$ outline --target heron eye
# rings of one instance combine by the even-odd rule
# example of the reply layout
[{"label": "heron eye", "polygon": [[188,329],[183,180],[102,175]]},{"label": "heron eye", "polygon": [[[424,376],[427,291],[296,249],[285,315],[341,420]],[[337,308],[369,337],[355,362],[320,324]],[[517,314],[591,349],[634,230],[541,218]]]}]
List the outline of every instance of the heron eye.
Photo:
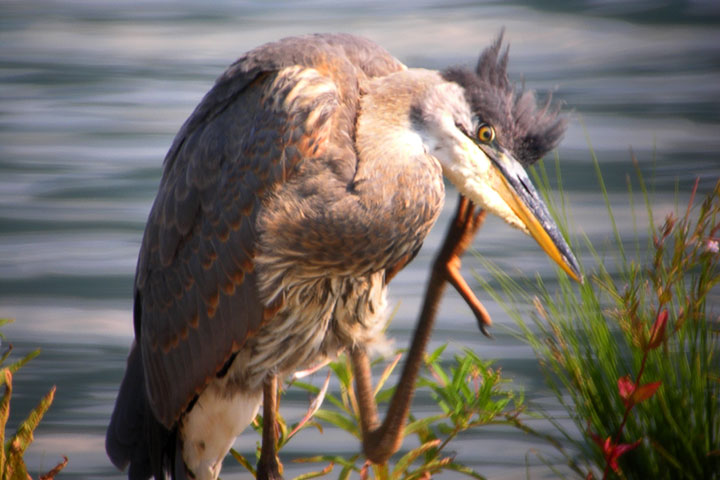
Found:
[{"label": "heron eye", "polygon": [[488,143],[492,142],[495,138],[495,131],[493,127],[487,124],[484,124],[479,127],[476,135],[478,140],[484,143]]}]

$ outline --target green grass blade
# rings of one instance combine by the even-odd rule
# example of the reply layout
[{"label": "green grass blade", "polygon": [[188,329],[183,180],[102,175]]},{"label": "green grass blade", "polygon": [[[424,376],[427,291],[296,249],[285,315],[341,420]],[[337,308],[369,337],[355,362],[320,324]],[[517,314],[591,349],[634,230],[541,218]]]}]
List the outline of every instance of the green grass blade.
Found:
[{"label": "green grass blade", "polygon": [[5,442],[5,432],[10,410],[10,403],[12,395],[12,374],[9,369],[5,368],[0,371],[2,375],[4,386],[4,390],[2,400],[0,400],[0,474],[5,473],[6,461],[6,449],[4,448]]},{"label": "green grass blade", "polygon": [[359,426],[357,424],[354,420],[340,413],[324,409],[320,409],[315,414],[316,418],[330,423],[335,426],[344,430],[357,438],[361,438]]},{"label": "green grass blade", "polygon": [[254,476],[256,475],[256,471],[254,467],[243,455],[238,452],[233,448],[231,448],[230,453],[234,459]]},{"label": "green grass blade", "polygon": [[412,463],[427,452],[438,447],[442,442],[438,439],[426,443],[412,450],[400,458],[395,465],[391,478],[394,480],[401,480],[402,478],[406,478],[406,472]]},{"label": "green grass blade", "polygon": [[320,477],[324,476],[328,474],[332,471],[334,467],[334,463],[331,463],[323,469],[319,471],[311,472],[297,476],[294,480],[306,480]]},{"label": "green grass blade", "polygon": [[40,349],[36,349],[25,356],[21,359],[13,363],[7,367],[11,373],[15,373],[22,367],[40,354]]},{"label": "green grass blade", "polygon": [[10,441],[16,451],[22,456],[27,448],[32,442],[34,438],[33,434],[42,418],[52,404],[56,388],[52,387],[50,391],[43,397],[38,405],[33,409],[25,420],[19,426],[16,433]]}]

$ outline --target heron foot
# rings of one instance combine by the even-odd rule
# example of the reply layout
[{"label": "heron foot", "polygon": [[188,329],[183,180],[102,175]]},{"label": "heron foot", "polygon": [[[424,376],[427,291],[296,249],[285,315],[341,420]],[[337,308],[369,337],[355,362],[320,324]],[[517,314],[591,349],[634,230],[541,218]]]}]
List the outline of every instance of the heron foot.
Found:
[{"label": "heron foot", "polygon": [[461,194],[455,216],[451,222],[435,266],[442,266],[446,279],[458,292],[466,302],[475,316],[481,332],[486,336],[491,337],[487,327],[491,326],[492,321],[488,312],[472,291],[460,272],[461,262],[461,257],[471,245],[475,235],[484,222],[486,211],[482,209],[475,210],[475,205],[468,199]]}]

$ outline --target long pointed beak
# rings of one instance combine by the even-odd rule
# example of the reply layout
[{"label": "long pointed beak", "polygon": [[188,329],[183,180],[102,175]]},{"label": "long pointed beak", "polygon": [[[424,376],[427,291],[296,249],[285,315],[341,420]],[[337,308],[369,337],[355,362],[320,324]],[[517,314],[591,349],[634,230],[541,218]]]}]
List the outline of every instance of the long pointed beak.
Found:
[{"label": "long pointed beak", "polygon": [[552,259],[572,278],[582,284],[582,277],[577,260],[571,250],[548,211],[547,207],[534,187],[522,165],[501,147],[492,147],[485,145],[478,145],[492,161],[498,171],[501,184],[494,186],[497,192],[522,222],[530,235],[535,239],[548,256]]}]

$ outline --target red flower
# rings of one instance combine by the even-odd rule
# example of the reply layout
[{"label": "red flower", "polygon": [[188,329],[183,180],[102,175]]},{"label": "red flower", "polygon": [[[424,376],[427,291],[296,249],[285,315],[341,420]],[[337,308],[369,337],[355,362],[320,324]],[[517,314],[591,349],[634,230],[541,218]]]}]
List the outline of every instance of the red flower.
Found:
[{"label": "red flower", "polygon": [[618,379],[618,388],[620,396],[622,399],[624,404],[629,408],[632,396],[632,395],[636,387],[635,383],[631,380],[630,375],[627,375]]},{"label": "red flower", "polygon": [[618,379],[618,387],[619,393],[626,407],[629,408],[653,396],[661,384],[662,382],[659,381],[646,384],[639,386],[631,380],[630,376],[627,375]]},{"label": "red flower", "polygon": [[596,434],[590,431],[590,435],[593,440],[602,450],[607,463],[608,463],[614,472],[618,473],[620,469],[617,462],[620,456],[635,448],[643,441],[640,439],[631,444],[614,444],[610,436],[603,440]]},{"label": "red flower", "polygon": [[668,313],[667,309],[663,309],[658,315],[652,327],[650,334],[650,339],[647,348],[651,350],[656,348],[661,345],[665,338],[665,331],[668,318]]}]

